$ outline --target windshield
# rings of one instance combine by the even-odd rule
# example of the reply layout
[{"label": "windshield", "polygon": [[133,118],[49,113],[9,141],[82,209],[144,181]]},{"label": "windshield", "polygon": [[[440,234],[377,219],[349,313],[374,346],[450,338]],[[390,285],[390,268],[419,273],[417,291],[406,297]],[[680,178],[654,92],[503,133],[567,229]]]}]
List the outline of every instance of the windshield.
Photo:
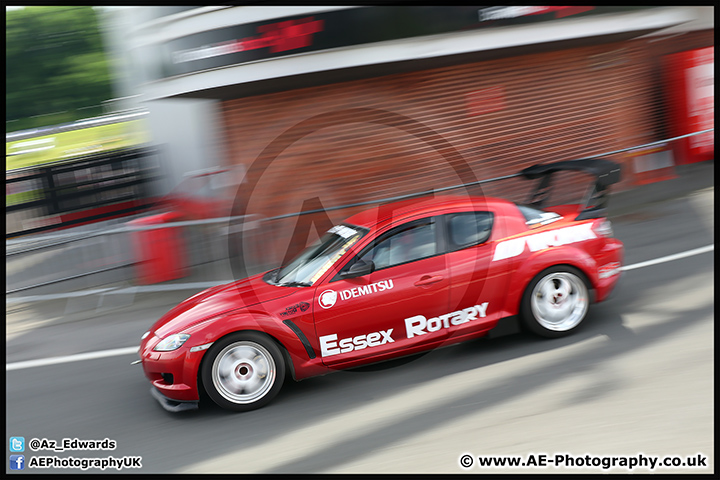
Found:
[{"label": "windshield", "polygon": [[355,243],[365,234],[357,227],[352,227],[344,225],[337,225],[330,229],[316,242],[302,252],[290,262],[276,271],[274,275],[270,276],[270,283],[282,286],[311,286]]}]

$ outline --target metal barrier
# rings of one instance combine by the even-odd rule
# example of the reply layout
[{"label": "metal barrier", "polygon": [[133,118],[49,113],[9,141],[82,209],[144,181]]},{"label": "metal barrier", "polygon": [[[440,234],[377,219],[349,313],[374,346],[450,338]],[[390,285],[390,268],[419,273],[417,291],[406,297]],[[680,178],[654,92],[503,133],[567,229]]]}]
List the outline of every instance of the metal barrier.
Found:
[{"label": "metal barrier", "polygon": [[153,207],[154,201],[151,196],[149,184],[159,178],[158,149],[144,147],[124,149],[87,156],[67,161],[50,163],[6,172],[6,238],[21,236],[135,213]]},{"label": "metal barrier", "polygon": [[[269,218],[266,220],[273,220],[309,214],[318,213],[322,211],[331,211],[382,203],[391,202],[453,190],[479,185],[486,184],[491,182],[519,177],[521,173],[517,173],[504,176],[481,180],[474,182],[445,187],[404,195],[357,203],[325,208],[321,210],[311,210],[291,213]],[[572,161],[586,160],[600,158],[649,147],[662,144],[681,139],[714,131],[714,128],[659,141],[653,142],[637,146],[571,160]]]},{"label": "metal barrier", "polygon": [[[229,221],[238,220],[237,216],[213,219],[177,222],[155,225],[132,225],[125,219],[115,221],[123,225],[106,224],[104,228],[25,239],[18,239],[6,242],[6,295],[14,294],[30,290],[39,290],[43,293],[57,293],[51,289],[44,288],[64,282],[63,290],[68,291],[133,281],[137,277],[136,267],[139,261],[132,245],[132,235],[137,232],[172,227],[180,227],[181,242],[185,247],[185,254],[182,260],[187,268],[197,270],[204,267],[208,272],[205,276],[209,281],[218,279],[217,273],[221,268],[211,268],[214,263],[221,265],[227,258],[227,236],[231,233],[227,226]],[[257,215],[244,219],[245,231],[257,229]]]},{"label": "metal barrier", "polygon": [[[325,211],[333,211],[432,194],[481,184],[500,179],[516,178],[520,174],[511,174],[503,177],[377,200],[330,207],[325,209],[290,213],[268,218],[261,218],[256,215],[245,217],[224,217],[201,220],[183,221],[154,225],[104,225],[103,227],[10,240],[6,240],[6,265],[7,295],[50,286],[65,282],[64,291],[92,288],[102,285],[132,281],[135,277],[134,267],[137,263],[137,259],[131,247],[131,234],[138,231],[172,227],[182,227],[183,244],[187,246],[186,267],[198,269],[205,266],[207,271],[206,280],[210,283],[222,281],[219,277],[232,277],[227,265],[229,256],[227,250],[228,236],[234,234],[232,223],[241,220],[244,233],[251,236],[260,234],[263,225],[271,225],[273,221]],[[584,158],[599,158],[631,151],[713,131],[709,129],[695,133]],[[251,242],[259,249],[265,239],[257,237]],[[110,289],[96,289],[97,292],[107,293]],[[222,268],[226,269],[225,275],[221,274]]]}]

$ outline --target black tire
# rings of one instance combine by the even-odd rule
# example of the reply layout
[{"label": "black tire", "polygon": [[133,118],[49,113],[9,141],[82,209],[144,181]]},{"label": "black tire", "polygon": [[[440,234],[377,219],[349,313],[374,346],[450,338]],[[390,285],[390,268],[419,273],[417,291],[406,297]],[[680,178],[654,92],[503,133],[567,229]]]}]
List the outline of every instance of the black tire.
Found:
[{"label": "black tire", "polygon": [[258,332],[239,332],[227,336],[214,343],[207,353],[202,365],[201,373],[202,383],[207,394],[220,407],[235,411],[249,411],[265,406],[278,394],[285,378],[285,365],[282,353],[276,342],[267,336]]},{"label": "black tire", "polygon": [[524,292],[520,308],[521,319],[524,326],[530,331],[538,335],[548,338],[555,338],[567,335],[576,330],[585,318],[589,309],[590,301],[590,289],[585,275],[577,269],[566,265],[560,265],[548,268],[533,278]]}]

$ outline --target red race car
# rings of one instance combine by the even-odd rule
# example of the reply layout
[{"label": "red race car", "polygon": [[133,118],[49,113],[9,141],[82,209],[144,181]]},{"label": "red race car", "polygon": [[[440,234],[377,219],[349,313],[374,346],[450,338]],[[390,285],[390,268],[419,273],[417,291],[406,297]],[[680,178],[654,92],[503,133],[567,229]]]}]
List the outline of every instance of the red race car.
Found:
[{"label": "red race car", "polygon": [[[623,259],[623,244],[614,237],[605,209],[608,186],[620,180],[620,167],[612,161],[596,159],[560,162],[526,168],[517,175],[541,181],[526,205],[490,197],[452,196],[400,201],[371,208],[330,229],[316,242],[283,267],[196,294],[167,313],[143,335],[139,353],[145,374],[152,384],[151,393],[171,412],[197,407],[201,390],[221,407],[242,412],[264,406],[277,395],[287,374],[297,381],[333,371],[400,357],[490,334],[517,331],[516,320],[526,330],[545,337],[558,337],[574,331],[586,316],[590,303],[604,301],[618,281]],[[573,170],[591,174],[595,179],[581,204],[542,208],[554,171]]]}]

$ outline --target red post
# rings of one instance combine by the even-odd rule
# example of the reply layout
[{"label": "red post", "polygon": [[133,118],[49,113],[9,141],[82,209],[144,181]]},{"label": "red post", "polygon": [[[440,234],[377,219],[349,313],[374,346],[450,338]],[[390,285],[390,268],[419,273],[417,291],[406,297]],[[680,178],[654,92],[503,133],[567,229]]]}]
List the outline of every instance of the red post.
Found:
[{"label": "red post", "polygon": [[[137,262],[137,279],[139,284],[154,284],[185,277],[184,258],[184,250],[179,227],[167,227],[132,232],[132,240]],[[131,225],[140,226],[158,225],[180,220],[181,214],[177,212],[169,212],[136,219],[128,223]]]}]

